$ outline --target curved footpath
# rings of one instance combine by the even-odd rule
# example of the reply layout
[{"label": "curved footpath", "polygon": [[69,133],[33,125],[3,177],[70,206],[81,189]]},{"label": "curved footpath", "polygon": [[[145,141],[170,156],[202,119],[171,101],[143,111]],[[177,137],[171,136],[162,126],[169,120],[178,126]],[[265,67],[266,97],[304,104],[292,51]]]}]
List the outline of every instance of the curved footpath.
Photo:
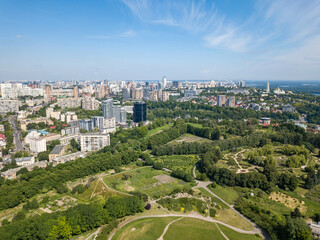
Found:
[{"label": "curved footpath", "polygon": [[137,217],[126,222],[122,222],[124,223],[114,232],[110,235],[109,234],[108,240],[111,240],[113,237],[115,233],[128,224],[134,221],[139,219],[150,218],[169,217],[179,217],[194,218],[214,223],[218,223],[227,227],[237,232],[245,234],[254,234],[258,233],[254,230],[248,231],[243,230],[225,223],[217,220],[215,220],[209,217],[204,217],[204,216],[192,213],[187,215],[181,214],[173,214],[153,215],[149,215]]}]

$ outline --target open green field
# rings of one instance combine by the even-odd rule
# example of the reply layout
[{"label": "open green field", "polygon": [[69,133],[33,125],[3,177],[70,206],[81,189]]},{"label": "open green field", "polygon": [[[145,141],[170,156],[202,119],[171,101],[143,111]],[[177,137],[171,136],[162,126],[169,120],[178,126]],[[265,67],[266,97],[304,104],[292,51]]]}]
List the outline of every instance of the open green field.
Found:
[{"label": "open green field", "polygon": [[224,238],[214,223],[204,221],[199,219],[189,218],[184,218],[178,221],[177,221],[170,226],[168,230],[164,236],[164,240],[180,240],[178,239],[185,240],[198,240],[196,239],[203,240],[224,240]]},{"label": "open green field", "polygon": [[236,191],[231,187],[223,187],[218,185],[214,188],[213,188],[209,186],[209,189],[214,193],[224,200],[228,203],[232,205],[233,205],[234,201],[236,201],[238,199],[239,195],[237,191]]},{"label": "open green field", "polygon": [[153,129],[149,131],[146,137],[148,137],[156,134],[171,127],[172,125],[173,127],[173,123],[172,123],[170,124],[169,124]]},{"label": "open green field", "polygon": [[230,240],[234,239],[239,240],[257,240],[262,238],[255,236],[257,235],[247,234],[240,234],[237,232],[223,225],[219,224],[218,224],[220,229]]},{"label": "open green field", "polygon": [[113,237],[112,240],[128,240],[126,239],[134,240],[138,240],[142,239],[147,240],[155,240],[159,238],[163,232],[166,225],[177,218],[173,217],[169,217],[165,218],[160,217],[158,218],[149,218],[139,219],[129,223],[118,231],[116,233]]},{"label": "open green field", "polygon": [[[139,219],[131,222],[126,225],[115,233],[112,240],[127,240],[125,239],[136,240],[140,239],[147,240],[157,240],[163,233],[165,228],[168,224],[172,222],[163,237],[164,240],[213,240],[223,240],[225,239],[219,230],[216,224],[214,223],[194,218],[190,218],[186,217],[185,218],[175,217],[156,217],[150,218]],[[254,235],[238,233],[220,224],[219,225],[220,230],[231,240],[245,239],[252,240],[260,239]]]},{"label": "open green field", "polygon": [[99,197],[97,196],[101,196],[105,199],[106,199],[114,195],[126,196],[125,194],[121,194],[121,193],[110,190],[99,180],[93,180],[95,181],[91,182],[90,187],[87,189],[81,194],[72,194],[73,197],[85,202],[88,202],[93,199]]},{"label": "open green field", "polygon": [[112,175],[104,178],[104,182],[110,187],[119,191],[128,193],[136,191],[144,193],[153,198],[159,198],[166,195],[170,194],[173,190],[177,188],[181,188],[190,184],[180,180],[170,177],[167,172],[160,170],[156,170],[150,167],[145,167],[126,172]]},{"label": "open green field", "polygon": [[198,159],[195,155],[172,155],[170,156],[163,156],[155,158],[153,159],[157,162],[159,162],[163,163],[165,167],[171,170],[178,170],[176,169],[182,170],[187,173],[193,175],[193,169]]},{"label": "open green field", "polygon": [[200,137],[187,133],[184,134],[178,138],[174,140],[169,142],[168,144],[173,144],[171,145],[180,144],[184,142],[189,142],[187,143],[194,142],[204,143],[207,142],[211,142],[213,141],[205,138]]}]

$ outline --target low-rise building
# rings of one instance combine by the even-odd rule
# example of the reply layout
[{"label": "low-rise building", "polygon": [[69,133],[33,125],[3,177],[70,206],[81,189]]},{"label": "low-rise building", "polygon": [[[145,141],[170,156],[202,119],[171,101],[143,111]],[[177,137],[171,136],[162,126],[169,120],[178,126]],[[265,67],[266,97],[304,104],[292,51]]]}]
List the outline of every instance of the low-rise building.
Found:
[{"label": "low-rise building", "polygon": [[0,125],[0,132],[4,132],[5,131],[4,126],[5,125]]},{"label": "low-rise building", "polygon": [[0,147],[5,147],[6,145],[6,138],[4,134],[0,134]]},{"label": "low-rise building", "polygon": [[7,170],[7,171],[1,173],[1,176],[5,178],[6,179],[15,179],[16,177],[16,173],[23,168],[25,168],[29,171],[32,171],[34,167],[45,168],[47,165],[47,161],[40,161],[29,165]]},{"label": "low-rise building", "polygon": [[287,105],[283,105],[282,110],[284,112],[289,112],[293,113],[295,110],[295,108],[289,104],[285,104]]},{"label": "low-rise building", "polygon": [[31,156],[30,157],[16,158],[15,160],[17,165],[22,166],[27,166],[32,164],[35,163],[35,157]]},{"label": "low-rise building", "polygon": [[83,158],[87,156],[88,155],[84,152],[79,152],[81,151],[73,153],[66,155],[62,156],[53,158],[52,159],[53,166],[57,166],[56,165],[70,161],[72,161],[79,158]]},{"label": "low-rise building", "polygon": [[80,137],[80,144],[81,150],[82,152],[99,150],[100,149],[106,146],[109,146],[110,144],[110,136],[109,134],[95,133],[88,133],[84,134],[81,134]]},{"label": "low-rise building", "polygon": [[61,157],[65,152],[66,146],[64,145],[56,145],[50,153],[49,156],[49,162],[52,162],[53,157],[54,158]]},{"label": "low-rise building", "polygon": [[79,126],[75,126],[73,127],[67,127],[61,130],[61,134],[62,136],[67,135],[71,135],[78,134],[80,132],[80,128]]}]

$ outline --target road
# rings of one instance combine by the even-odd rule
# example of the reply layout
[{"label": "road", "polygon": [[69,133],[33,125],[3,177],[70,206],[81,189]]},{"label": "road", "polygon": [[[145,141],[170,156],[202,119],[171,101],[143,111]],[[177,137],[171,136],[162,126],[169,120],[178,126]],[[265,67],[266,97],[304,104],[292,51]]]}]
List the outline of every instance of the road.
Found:
[{"label": "road", "polygon": [[14,131],[14,139],[15,149],[16,153],[18,151],[23,151],[24,149],[23,145],[20,139],[20,134],[21,134],[18,130],[16,125],[15,122],[16,117],[14,116],[13,116],[9,118],[8,119]]}]

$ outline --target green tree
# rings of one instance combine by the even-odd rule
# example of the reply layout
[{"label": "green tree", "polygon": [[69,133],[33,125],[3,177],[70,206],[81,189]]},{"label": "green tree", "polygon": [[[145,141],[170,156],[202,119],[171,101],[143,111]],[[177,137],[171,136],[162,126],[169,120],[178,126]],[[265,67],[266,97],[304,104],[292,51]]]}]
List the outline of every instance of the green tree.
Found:
[{"label": "green tree", "polygon": [[49,239],[70,239],[72,236],[72,230],[71,226],[67,223],[65,215],[57,219],[57,223],[54,225],[50,231],[49,235]]},{"label": "green tree", "polygon": [[311,239],[311,230],[310,228],[302,218],[295,218],[287,217],[286,225],[285,228],[284,233],[285,239],[300,240],[307,240]]}]

